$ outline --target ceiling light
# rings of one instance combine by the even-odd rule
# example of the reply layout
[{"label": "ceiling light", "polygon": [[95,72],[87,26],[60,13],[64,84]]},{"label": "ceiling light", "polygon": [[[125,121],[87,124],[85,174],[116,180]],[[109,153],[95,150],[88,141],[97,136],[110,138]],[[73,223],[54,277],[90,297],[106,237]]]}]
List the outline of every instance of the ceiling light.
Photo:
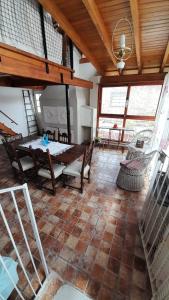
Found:
[{"label": "ceiling light", "polygon": [[[112,39],[112,50],[113,54],[116,59],[117,62],[116,67],[121,70],[125,67],[125,62],[131,55],[133,51],[133,33],[132,26],[130,22],[127,18],[121,18],[116,24],[113,32]],[[125,27],[125,32],[127,32],[127,34],[123,33]],[[130,44],[128,45],[126,47],[126,44]]]}]

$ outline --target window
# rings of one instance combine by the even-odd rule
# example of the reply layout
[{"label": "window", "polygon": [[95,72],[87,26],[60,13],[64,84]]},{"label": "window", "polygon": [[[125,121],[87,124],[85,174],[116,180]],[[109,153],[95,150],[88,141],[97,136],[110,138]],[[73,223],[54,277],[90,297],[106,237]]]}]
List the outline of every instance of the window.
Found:
[{"label": "window", "polygon": [[102,98],[101,113],[114,114],[124,114],[126,98],[127,94],[127,87],[106,87],[102,89]]},{"label": "window", "polygon": [[162,85],[146,85],[138,86],[127,85],[129,86],[109,87],[102,87],[102,95],[98,123],[98,136],[103,138],[107,138],[116,139],[115,135],[117,135],[116,131],[110,131],[109,129],[113,127],[115,123],[120,128],[124,127],[128,129],[121,137],[121,142],[125,142],[130,141],[135,133],[144,129],[153,129],[155,120],[158,103],[160,96]]},{"label": "window", "polygon": [[38,114],[39,113],[41,113],[41,111],[40,100],[39,99],[41,95],[41,93],[35,93],[35,102]]},{"label": "window", "polygon": [[150,86],[131,86],[129,100],[128,111],[128,115],[150,116],[155,116],[159,98],[161,90],[161,85],[154,85]]}]

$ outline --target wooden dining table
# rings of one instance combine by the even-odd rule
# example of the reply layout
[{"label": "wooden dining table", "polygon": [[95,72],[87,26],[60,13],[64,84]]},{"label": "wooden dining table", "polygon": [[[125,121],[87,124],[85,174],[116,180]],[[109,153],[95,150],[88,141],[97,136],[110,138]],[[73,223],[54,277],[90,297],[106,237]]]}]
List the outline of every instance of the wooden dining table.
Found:
[{"label": "wooden dining table", "polygon": [[[62,163],[66,165],[70,164],[71,163],[77,159],[84,153],[85,149],[85,145],[71,144],[71,148],[70,148],[66,150],[61,153],[54,155],[56,154],[51,154],[51,156],[52,160],[56,163]],[[32,136],[34,137],[28,136],[30,137],[23,138],[22,142],[18,143],[16,149],[21,151],[24,152],[30,152],[29,147],[28,147],[25,145],[26,143],[35,141],[41,138],[40,136]],[[56,142],[56,146],[57,148],[57,143],[59,142]],[[40,147],[40,142],[39,145]],[[46,148],[47,150],[47,145]]]}]

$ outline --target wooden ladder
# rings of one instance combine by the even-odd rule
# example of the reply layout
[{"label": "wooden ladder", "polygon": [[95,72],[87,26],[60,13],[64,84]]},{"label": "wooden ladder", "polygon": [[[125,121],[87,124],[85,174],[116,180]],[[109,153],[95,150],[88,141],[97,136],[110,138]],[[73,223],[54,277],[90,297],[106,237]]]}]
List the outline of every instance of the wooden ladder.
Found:
[{"label": "wooden ladder", "polygon": [[22,90],[23,97],[24,101],[25,110],[27,122],[28,134],[29,136],[38,133],[38,127],[36,117],[35,109],[32,96],[31,95],[29,90]]}]

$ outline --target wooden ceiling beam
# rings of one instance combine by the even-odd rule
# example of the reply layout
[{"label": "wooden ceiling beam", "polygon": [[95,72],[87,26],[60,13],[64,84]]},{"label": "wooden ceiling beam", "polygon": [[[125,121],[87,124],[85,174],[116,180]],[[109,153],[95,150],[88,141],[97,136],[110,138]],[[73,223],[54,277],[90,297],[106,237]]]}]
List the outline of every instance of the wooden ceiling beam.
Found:
[{"label": "wooden ceiling beam", "polygon": [[160,72],[163,72],[163,70],[166,64],[169,54],[169,40],[164,54],[160,69]]},{"label": "wooden ceiling beam", "polygon": [[58,7],[54,0],[38,0],[40,4],[44,7],[45,10],[49,12],[54,19],[55,20],[57,21],[62,28],[71,39],[82,52],[89,60],[94,66],[98,72],[98,73],[102,74],[102,70],[95,57],[91,52],[87,46],[86,47],[86,42],[79,36],[74,28],[67,18],[64,15]]},{"label": "wooden ceiling beam", "polygon": [[138,0],[130,0],[130,6],[132,18],[134,34],[135,45],[136,53],[137,64],[138,68],[138,72],[141,73],[142,66],[141,59],[141,39],[140,26],[139,15]]},{"label": "wooden ceiling beam", "polygon": [[100,81],[101,86],[115,86],[129,84],[141,84],[139,85],[146,84],[162,84],[164,80],[165,74],[166,73],[156,73],[154,74],[145,74],[135,75],[137,74],[131,75],[112,76],[102,76],[101,80]]},{"label": "wooden ceiling beam", "polygon": [[96,6],[95,0],[82,0],[83,3],[89,14],[91,19],[94,24],[99,35],[105,47],[110,58],[115,66],[116,66],[116,61],[114,55],[113,57],[112,48],[112,42],[106,27],[102,16],[99,10],[97,4]]},{"label": "wooden ceiling beam", "polygon": [[86,57],[82,57],[79,61],[80,64],[89,63],[90,62]]}]

